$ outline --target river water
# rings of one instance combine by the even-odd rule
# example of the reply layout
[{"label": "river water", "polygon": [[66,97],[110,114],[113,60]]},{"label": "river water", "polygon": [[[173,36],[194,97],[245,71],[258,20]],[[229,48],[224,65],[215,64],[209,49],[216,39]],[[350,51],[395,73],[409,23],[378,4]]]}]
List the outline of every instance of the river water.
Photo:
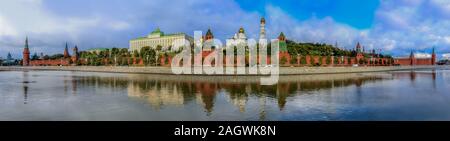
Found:
[{"label": "river water", "polygon": [[184,76],[82,72],[60,71],[0,71],[0,120],[70,120],[144,120],[148,121],[173,120],[192,120],[196,121],[211,120],[318,120],[450,120],[450,70],[423,70],[419,71],[402,71],[367,73],[281,76],[278,84],[271,86],[259,85],[257,77],[221,76]]}]

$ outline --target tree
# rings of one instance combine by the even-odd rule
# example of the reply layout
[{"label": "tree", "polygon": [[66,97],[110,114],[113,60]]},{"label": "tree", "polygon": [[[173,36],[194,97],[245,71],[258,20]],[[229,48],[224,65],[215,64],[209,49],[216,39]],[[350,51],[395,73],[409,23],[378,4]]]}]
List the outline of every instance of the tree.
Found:
[{"label": "tree", "polygon": [[119,53],[119,49],[117,48],[112,48],[111,53],[112,56],[118,55]]},{"label": "tree", "polygon": [[284,65],[285,64],[287,63],[287,58],[283,56],[280,60],[280,63]]},{"label": "tree", "polygon": [[169,63],[169,56],[167,52],[166,52],[164,56],[165,56],[164,59],[165,57],[164,63],[167,64]]},{"label": "tree", "polygon": [[335,56],[334,57],[334,61],[333,59],[334,64],[339,64],[339,58]]},{"label": "tree", "polygon": [[37,54],[38,53],[34,53],[31,58],[31,60],[38,60],[39,58]]},{"label": "tree", "polygon": [[298,60],[298,56],[296,55],[292,55],[294,56],[291,56],[290,64],[297,64]]},{"label": "tree", "polygon": [[162,46],[161,45],[157,45],[156,50],[157,51],[161,51],[162,50]]},{"label": "tree", "polygon": [[300,61],[300,63],[304,65],[305,64],[307,63],[306,58],[306,56],[301,56]]},{"label": "tree", "polygon": [[360,65],[364,64],[364,59],[359,59],[359,64],[362,64]]},{"label": "tree", "polygon": [[51,58],[47,55],[44,55],[43,58],[45,60],[47,60]]},{"label": "tree", "polygon": [[154,65],[156,62],[156,51],[152,48],[148,46],[141,48],[140,55],[143,58],[145,66],[146,65]]},{"label": "tree", "polygon": [[139,58],[140,56],[139,52],[136,50],[134,50],[133,53],[134,57]]},{"label": "tree", "polygon": [[326,64],[329,65],[331,64],[331,56],[327,56],[326,60]]},{"label": "tree", "polygon": [[64,57],[64,55],[62,54],[56,54],[48,57],[50,58],[48,59],[52,59],[52,60],[56,59],[60,59]]}]

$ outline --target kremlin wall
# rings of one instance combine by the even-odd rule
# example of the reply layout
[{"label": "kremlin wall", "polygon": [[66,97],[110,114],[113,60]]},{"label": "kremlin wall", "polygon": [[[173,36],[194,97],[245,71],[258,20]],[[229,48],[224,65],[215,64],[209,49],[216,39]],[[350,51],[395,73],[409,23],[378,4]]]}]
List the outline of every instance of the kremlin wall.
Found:
[{"label": "kremlin wall", "polygon": [[[354,49],[356,56],[314,56],[310,55],[298,56],[291,56],[286,42],[286,38],[283,32],[281,32],[278,37],[279,43],[279,59],[280,66],[295,66],[299,67],[304,66],[356,66],[392,66],[396,65],[403,66],[426,65],[434,65],[436,61],[436,56],[433,48],[432,57],[430,58],[415,58],[413,51],[409,57],[399,58],[393,58],[381,57],[374,53],[367,57],[359,42]],[[183,33],[165,35],[158,27],[157,29],[147,36],[130,40],[130,48],[127,52],[131,52],[132,56],[122,58],[124,63],[130,66],[144,66],[144,57],[137,57],[134,52],[140,52],[142,48],[147,47],[154,49],[160,48],[160,52],[157,55],[157,64],[160,66],[170,67],[174,53],[167,53],[170,49],[172,44],[178,39],[185,39],[193,42],[193,38]],[[77,45],[73,49],[73,56],[69,55],[67,43],[65,48],[63,57],[58,59],[39,59],[31,60],[28,42],[28,37],[25,42],[25,47],[23,53],[23,57],[22,66],[66,66],[89,65],[86,58],[80,58]],[[245,34],[245,30],[241,27],[233,37],[229,38],[239,43],[247,43],[247,38]],[[209,28],[205,35],[201,37],[201,42],[206,43],[214,38],[213,32]],[[238,56],[240,55],[234,57],[235,64],[249,64],[248,56]],[[266,22],[263,17],[260,22],[260,39],[266,39],[265,22]],[[201,55],[203,59],[204,59],[213,52],[215,48],[211,47],[207,48],[204,44]],[[101,62],[105,64],[113,60],[110,58],[103,58]],[[270,55],[264,60],[270,64]],[[258,64],[263,61],[261,57],[258,59]],[[224,65],[226,61],[233,61],[224,59]]]}]

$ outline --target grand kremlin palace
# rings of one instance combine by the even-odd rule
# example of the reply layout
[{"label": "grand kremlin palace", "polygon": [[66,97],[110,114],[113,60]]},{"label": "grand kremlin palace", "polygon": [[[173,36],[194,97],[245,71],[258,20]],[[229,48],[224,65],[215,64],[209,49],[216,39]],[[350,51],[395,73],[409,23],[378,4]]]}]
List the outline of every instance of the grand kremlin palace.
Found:
[{"label": "grand kremlin palace", "polygon": [[152,49],[156,49],[157,45],[162,47],[162,49],[166,49],[170,46],[172,46],[174,41],[176,41],[180,39],[184,39],[189,41],[193,44],[193,38],[183,33],[171,34],[169,34],[165,35],[158,27],[155,31],[151,32],[148,36],[130,40],[130,51],[135,51],[135,50],[139,51],[144,47],[148,46],[154,48]]}]

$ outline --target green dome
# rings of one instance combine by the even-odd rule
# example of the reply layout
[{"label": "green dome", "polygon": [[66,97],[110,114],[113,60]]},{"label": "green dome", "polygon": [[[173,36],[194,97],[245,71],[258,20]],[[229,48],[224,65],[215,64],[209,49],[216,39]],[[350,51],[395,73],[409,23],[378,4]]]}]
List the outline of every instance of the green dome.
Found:
[{"label": "green dome", "polygon": [[157,28],[152,32],[151,33],[153,36],[155,34],[164,35],[163,31],[162,33],[159,27]]}]

